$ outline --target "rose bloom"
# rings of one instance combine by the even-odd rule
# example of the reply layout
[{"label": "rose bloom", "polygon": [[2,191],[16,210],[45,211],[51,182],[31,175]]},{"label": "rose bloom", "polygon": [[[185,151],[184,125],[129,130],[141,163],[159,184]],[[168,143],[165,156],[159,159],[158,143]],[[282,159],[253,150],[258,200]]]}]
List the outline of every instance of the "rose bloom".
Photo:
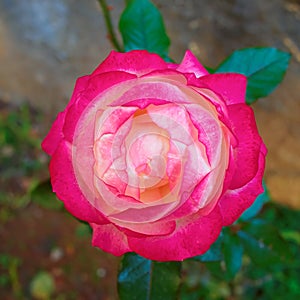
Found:
[{"label": "rose bloom", "polygon": [[49,133],[42,144],[43,149],[51,156],[50,171],[53,190],[69,212],[77,218],[88,222],[93,230],[93,245],[118,256],[133,251],[146,258],[161,261],[180,260],[205,253],[219,235],[223,227],[232,224],[254,201],[263,190],[262,185],[266,148],[258,133],[252,109],[245,104],[246,77],[239,74],[209,74],[191,52],[187,51],[181,64],[167,63],[157,55],[141,50],[125,53],[111,52],[92,74],[78,79],[71,99],[65,110],[58,115]]}]

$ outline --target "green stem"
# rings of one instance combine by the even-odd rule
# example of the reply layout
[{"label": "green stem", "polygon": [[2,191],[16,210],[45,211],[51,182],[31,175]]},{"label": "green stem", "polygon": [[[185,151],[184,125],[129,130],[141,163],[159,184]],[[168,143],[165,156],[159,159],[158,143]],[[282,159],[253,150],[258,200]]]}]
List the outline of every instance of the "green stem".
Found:
[{"label": "green stem", "polygon": [[119,43],[116,36],[114,31],[110,14],[109,8],[105,0],[98,0],[99,3],[102,9],[105,21],[106,26],[108,31],[109,37],[110,40],[112,44],[117,51],[122,52],[124,51],[122,47]]}]

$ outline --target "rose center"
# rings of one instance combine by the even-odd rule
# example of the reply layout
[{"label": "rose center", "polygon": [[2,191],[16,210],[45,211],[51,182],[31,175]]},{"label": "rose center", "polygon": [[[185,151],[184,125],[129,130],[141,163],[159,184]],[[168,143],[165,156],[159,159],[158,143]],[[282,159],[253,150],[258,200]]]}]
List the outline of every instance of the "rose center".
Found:
[{"label": "rose center", "polygon": [[147,114],[140,114],[140,113],[133,118],[132,127],[125,141],[125,148],[127,149],[126,160],[128,179],[128,184],[125,193],[130,196],[137,197],[142,202],[146,203],[156,201],[162,197],[166,191],[170,191],[167,173],[167,165],[168,155],[170,148],[170,142],[168,134],[154,123]]}]

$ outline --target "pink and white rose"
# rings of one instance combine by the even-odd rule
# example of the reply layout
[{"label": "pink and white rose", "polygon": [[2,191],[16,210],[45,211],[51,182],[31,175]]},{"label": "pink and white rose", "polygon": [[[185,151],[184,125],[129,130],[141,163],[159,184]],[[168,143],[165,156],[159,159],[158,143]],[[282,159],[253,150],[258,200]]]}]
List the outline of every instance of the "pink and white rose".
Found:
[{"label": "pink and white rose", "polygon": [[125,53],[111,52],[104,62],[100,64],[92,74],[78,79],[71,99],[65,110],[59,114],[42,145],[43,149],[51,156],[50,171],[53,190],[71,213],[79,219],[89,222],[93,230],[93,245],[118,256],[133,251],[149,259],[163,261],[180,260],[205,253],[217,238],[223,226],[232,224],[263,190],[262,185],[266,148],[258,133],[252,109],[245,104],[246,77],[239,74],[209,74],[190,51],[186,53],[180,65],[167,63],[157,55],[142,50]]}]

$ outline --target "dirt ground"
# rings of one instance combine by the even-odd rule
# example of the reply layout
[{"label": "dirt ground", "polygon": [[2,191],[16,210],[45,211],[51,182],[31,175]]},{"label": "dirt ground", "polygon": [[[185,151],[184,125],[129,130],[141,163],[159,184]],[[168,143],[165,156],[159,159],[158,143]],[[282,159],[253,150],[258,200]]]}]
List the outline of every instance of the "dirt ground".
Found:
[{"label": "dirt ground", "polygon": [[[300,37],[300,1],[296,0],[249,1],[245,0],[208,1],[192,0],[155,0],[154,2],[162,12],[171,41],[170,55],[177,63],[181,60],[186,49],[191,49],[206,66],[215,67],[235,49],[257,46],[273,46],[292,54],[291,64],[284,81],[278,89],[268,98],[260,100],[253,105],[259,129],[268,149],[267,167],[265,177],[267,185],[274,200],[296,208],[300,208]],[[36,132],[37,138],[42,139],[59,110],[63,109],[71,94],[74,83],[77,77],[91,72],[107,55],[111,49],[106,33],[102,15],[96,0],[81,1],[69,0],[46,0],[12,1],[0,0],[0,97],[3,114],[18,107],[25,102],[40,114]],[[80,234],[80,224],[65,213],[44,209],[32,202],[19,209],[14,209],[12,214],[0,224],[0,255],[9,254],[20,259],[17,271],[17,282],[15,288],[9,287],[0,292],[1,299],[14,299],[21,288],[25,299],[30,299],[30,284],[32,279],[39,270],[46,270],[55,278],[57,299],[116,299],[116,281],[117,267],[119,259],[91,247],[89,234]],[[115,25],[124,6],[124,0],[107,0],[111,7]]]}]

